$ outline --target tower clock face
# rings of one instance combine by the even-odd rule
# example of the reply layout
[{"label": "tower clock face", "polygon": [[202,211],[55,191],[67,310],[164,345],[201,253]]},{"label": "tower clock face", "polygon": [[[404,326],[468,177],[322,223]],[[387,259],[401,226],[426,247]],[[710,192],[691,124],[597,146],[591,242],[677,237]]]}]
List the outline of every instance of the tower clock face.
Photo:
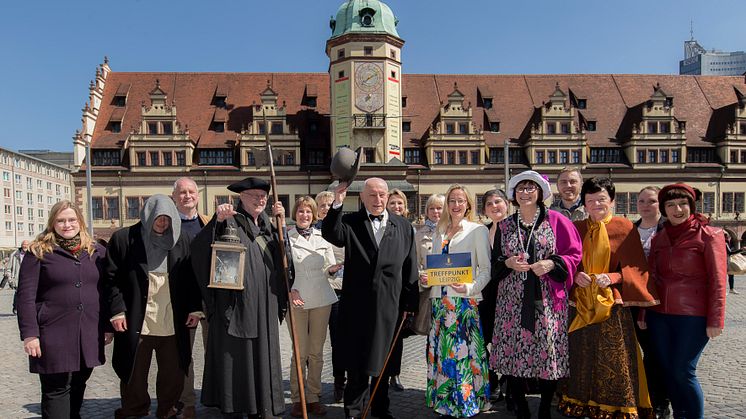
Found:
[{"label": "tower clock face", "polygon": [[355,64],[355,104],[359,109],[368,113],[374,112],[383,107],[383,84],[384,82],[383,63],[364,62]]}]

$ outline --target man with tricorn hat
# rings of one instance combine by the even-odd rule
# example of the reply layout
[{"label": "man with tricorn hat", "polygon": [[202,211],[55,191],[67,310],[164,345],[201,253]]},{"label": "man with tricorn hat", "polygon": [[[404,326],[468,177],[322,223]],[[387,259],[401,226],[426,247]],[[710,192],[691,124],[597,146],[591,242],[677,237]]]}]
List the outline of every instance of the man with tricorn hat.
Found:
[{"label": "man with tricorn hat", "polygon": [[[416,312],[418,305],[418,277],[414,233],[410,223],[403,217],[390,213],[386,209],[388,187],[385,181],[379,178],[370,178],[365,181],[360,197],[365,207],[354,213],[342,216],[342,206],[347,190],[359,168],[359,153],[355,156],[351,150],[342,148],[335,156],[331,169],[341,182],[335,190],[335,200],[322,225],[322,236],[331,243],[345,248],[345,268],[339,316],[342,354],[348,380],[344,392],[344,408],[346,417],[357,418],[363,415],[368,386],[374,387],[375,379],[382,372],[385,358],[391,347],[402,312]],[[389,408],[388,380],[382,379],[371,406],[371,416],[386,419],[394,418]]]},{"label": "man with tricorn hat", "polygon": [[[206,406],[218,407],[225,417],[261,417],[265,418],[281,416],[284,410],[284,402],[278,321],[283,319],[286,308],[287,291],[283,281],[281,255],[278,244],[278,231],[265,212],[271,184],[260,178],[249,177],[228,186],[228,190],[240,194],[240,203],[236,209],[229,203],[219,205],[212,219],[195,238],[192,244],[192,262],[207,310],[206,314],[210,324],[205,361],[201,403]],[[223,234],[228,223],[235,224],[240,242],[246,247],[243,290],[209,288],[211,260],[211,243]],[[278,202],[273,205],[273,214],[284,217],[284,207]]]}]

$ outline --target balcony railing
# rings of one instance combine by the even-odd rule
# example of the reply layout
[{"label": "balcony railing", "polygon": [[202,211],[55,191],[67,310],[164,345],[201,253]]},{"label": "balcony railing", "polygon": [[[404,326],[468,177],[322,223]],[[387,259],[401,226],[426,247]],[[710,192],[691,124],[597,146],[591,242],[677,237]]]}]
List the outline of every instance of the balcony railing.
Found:
[{"label": "balcony railing", "polygon": [[385,128],[385,122],[386,114],[354,114],[354,128],[381,129]]}]

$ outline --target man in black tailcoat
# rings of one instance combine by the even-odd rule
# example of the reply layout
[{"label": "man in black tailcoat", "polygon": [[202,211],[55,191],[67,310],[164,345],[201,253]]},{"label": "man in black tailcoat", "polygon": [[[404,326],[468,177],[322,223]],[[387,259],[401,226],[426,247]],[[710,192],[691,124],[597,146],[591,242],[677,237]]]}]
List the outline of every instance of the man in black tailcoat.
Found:
[{"label": "man in black tailcoat", "polygon": [[[340,313],[340,335],[344,337],[341,343],[348,380],[344,396],[345,415],[349,418],[361,418],[365,405],[365,399],[369,385],[371,392],[377,376],[381,373],[385,358],[391,346],[401,313],[415,313],[418,306],[417,263],[413,228],[405,218],[389,213],[386,209],[388,190],[386,182],[379,178],[370,178],[365,181],[360,197],[365,207],[356,212],[342,216],[341,212],[348,185],[342,181],[335,191],[335,200],[322,225],[323,238],[337,246],[345,248],[345,266]],[[373,401],[371,411],[372,416],[385,419],[393,419],[389,409],[388,380],[382,379]]]}]

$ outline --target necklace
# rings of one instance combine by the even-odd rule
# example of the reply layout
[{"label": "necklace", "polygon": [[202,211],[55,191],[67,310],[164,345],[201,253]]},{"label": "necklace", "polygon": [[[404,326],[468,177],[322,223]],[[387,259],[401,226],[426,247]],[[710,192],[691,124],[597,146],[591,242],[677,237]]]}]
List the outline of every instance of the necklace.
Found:
[{"label": "necklace", "polygon": [[522,218],[519,212],[517,213],[517,217],[520,224],[522,226],[526,229],[533,228],[538,220],[540,211],[538,207],[531,222],[532,223],[525,223]]},{"label": "necklace", "polygon": [[[519,213],[515,213],[520,224],[517,229],[518,237],[519,244],[521,252],[520,256],[525,262],[529,262],[530,255],[527,251],[530,245],[536,224],[538,220],[539,213],[539,209],[537,209],[532,222],[530,226],[530,231],[524,245],[524,241],[522,235],[522,227],[529,228],[529,226],[522,221]],[[527,272],[521,272],[520,276],[523,281],[527,280],[528,278]]]}]

